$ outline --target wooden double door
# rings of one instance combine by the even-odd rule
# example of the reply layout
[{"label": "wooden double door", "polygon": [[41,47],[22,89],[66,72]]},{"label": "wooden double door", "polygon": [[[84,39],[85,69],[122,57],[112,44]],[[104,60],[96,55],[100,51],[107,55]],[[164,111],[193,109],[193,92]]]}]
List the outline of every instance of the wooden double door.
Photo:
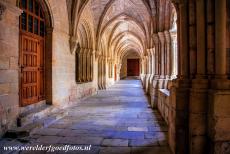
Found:
[{"label": "wooden double door", "polygon": [[139,59],[127,59],[127,76],[139,76],[140,74],[140,72]]},{"label": "wooden double door", "polygon": [[36,103],[44,99],[45,98],[44,79],[45,66],[44,65],[44,38],[34,35],[30,33],[20,31],[20,66],[21,70],[20,75],[20,106],[24,106]]}]

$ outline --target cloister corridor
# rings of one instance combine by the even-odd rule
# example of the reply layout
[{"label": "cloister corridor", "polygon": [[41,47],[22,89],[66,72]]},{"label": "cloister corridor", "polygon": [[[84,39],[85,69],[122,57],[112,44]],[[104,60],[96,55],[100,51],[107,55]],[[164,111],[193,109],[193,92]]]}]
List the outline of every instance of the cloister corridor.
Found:
[{"label": "cloister corridor", "polygon": [[[30,136],[26,138],[26,144],[15,140],[6,141],[5,144],[10,145],[14,144],[25,145],[70,145],[92,145],[91,151],[73,151],[67,153],[80,154],[170,154],[167,142],[167,133],[168,129],[166,124],[157,110],[151,110],[148,100],[145,94],[140,80],[130,79],[125,80],[121,80],[106,90],[101,90],[95,95],[87,98],[79,104],[66,109],[64,112],[69,112],[66,116],[50,125],[46,128],[39,129],[33,132]],[[61,154],[62,151],[56,152]],[[27,152],[22,152],[23,154]]]},{"label": "cloister corridor", "polygon": [[[230,0],[0,0],[0,150],[0,154],[37,154],[49,153],[48,147],[56,149],[53,153],[102,154],[230,154]],[[60,149],[73,148],[75,145],[81,146],[67,152]],[[33,150],[26,150],[28,146]]]}]

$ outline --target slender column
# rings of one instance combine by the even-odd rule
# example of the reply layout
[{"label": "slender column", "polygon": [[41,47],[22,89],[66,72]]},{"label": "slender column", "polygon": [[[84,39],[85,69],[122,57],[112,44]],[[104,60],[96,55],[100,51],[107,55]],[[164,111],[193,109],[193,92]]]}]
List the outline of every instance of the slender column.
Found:
[{"label": "slender column", "polygon": [[155,47],[155,76],[158,76],[159,74],[159,61],[160,63],[159,56],[159,39],[157,34],[154,34],[153,36]]},{"label": "slender column", "polygon": [[87,81],[90,81],[90,73],[91,71],[90,68],[91,70],[90,66],[91,68],[90,63],[91,63],[90,58],[91,50],[90,48],[87,54],[87,60],[86,58],[87,62]]},{"label": "slender column", "polygon": [[83,82],[86,82],[86,60],[87,56],[86,58],[87,53],[87,49],[84,49],[84,51],[82,55],[82,78]]},{"label": "slender column", "polygon": [[80,72],[80,61],[79,63],[80,59],[80,54],[78,51],[76,54],[76,66],[77,64],[76,69],[76,78],[77,82],[80,82],[80,75],[78,74],[80,74],[79,70]]},{"label": "slender column", "polygon": [[215,29],[215,66],[216,78],[224,78],[228,77],[226,75],[226,0],[215,0]]},{"label": "slender column", "polygon": [[160,72],[161,78],[164,78],[165,76],[165,40],[164,33],[160,32],[157,34],[159,35],[160,43],[160,53],[161,55],[159,59],[161,59],[161,71]]},{"label": "slender column", "polygon": [[90,55],[91,71],[91,75],[90,80],[93,81],[94,75],[94,61],[96,61],[95,55],[95,51],[92,51]]},{"label": "slender column", "polygon": [[152,65],[152,74],[155,75],[155,58],[154,60],[155,56],[154,57],[155,53],[155,48],[152,48],[151,51]]},{"label": "slender column", "polygon": [[205,1],[203,0],[197,0],[196,3],[196,11],[197,23],[196,21],[197,29],[197,76],[195,77],[199,78],[203,78],[206,73],[206,52],[205,54],[206,50],[205,45],[206,45],[205,40],[205,34],[206,36],[205,29]]},{"label": "slender column", "polygon": [[180,74],[181,78],[187,78],[189,73],[189,65],[188,42],[188,6],[187,2],[184,2],[179,4],[179,20],[180,24],[179,28],[180,50]]},{"label": "slender column", "polygon": [[85,50],[81,48],[80,50],[79,57],[79,81],[82,82],[83,82],[83,70],[82,72],[83,64],[83,50]]},{"label": "slender column", "polygon": [[101,58],[99,55],[98,60],[98,88],[101,89]]},{"label": "slender column", "polygon": [[170,33],[167,31],[165,31],[164,34],[165,34],[166,42],[166,73],[167,77],[170,77],[171,76],[172,68],[171,70],[172,64],[172,57],[171,59],[172,55],[171,44],[171,40]]}]

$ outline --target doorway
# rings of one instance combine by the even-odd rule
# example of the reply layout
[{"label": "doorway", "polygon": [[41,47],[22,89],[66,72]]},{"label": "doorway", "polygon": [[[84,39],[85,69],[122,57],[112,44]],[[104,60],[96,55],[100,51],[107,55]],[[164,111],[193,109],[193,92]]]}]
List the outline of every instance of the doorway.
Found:
[{"label": "doorway", "polygon": [[24,0],[19,0],[19,7],[24,11],[20,17],[20,47],[19,55],[20,75],[20,105],[25,106],[37,103],[41,101],[41,100],[45,100],[45,20],[44,13],[40,4],[37,0],[32,0],[28,1]]},{"label": "doorway", "polygon": [[139,76],[140,72],[139,61],[139,59],[127,59],[127,76]]}]

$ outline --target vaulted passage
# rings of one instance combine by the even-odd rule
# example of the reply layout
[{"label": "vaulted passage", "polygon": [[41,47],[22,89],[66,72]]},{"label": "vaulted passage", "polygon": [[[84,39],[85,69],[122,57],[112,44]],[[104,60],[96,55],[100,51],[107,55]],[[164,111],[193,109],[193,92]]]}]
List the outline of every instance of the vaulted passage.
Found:
[{"label": "vaulted passage", "polygon": [[230,31],[230,0],[224,0],[0,0],[0,142],[0,146],[13,143],[18,144],[52,143],[77,145],[81,143],[94,145],[94,151],[107,154],[137,153],[162,153],[185,154],[230,154]]}]

